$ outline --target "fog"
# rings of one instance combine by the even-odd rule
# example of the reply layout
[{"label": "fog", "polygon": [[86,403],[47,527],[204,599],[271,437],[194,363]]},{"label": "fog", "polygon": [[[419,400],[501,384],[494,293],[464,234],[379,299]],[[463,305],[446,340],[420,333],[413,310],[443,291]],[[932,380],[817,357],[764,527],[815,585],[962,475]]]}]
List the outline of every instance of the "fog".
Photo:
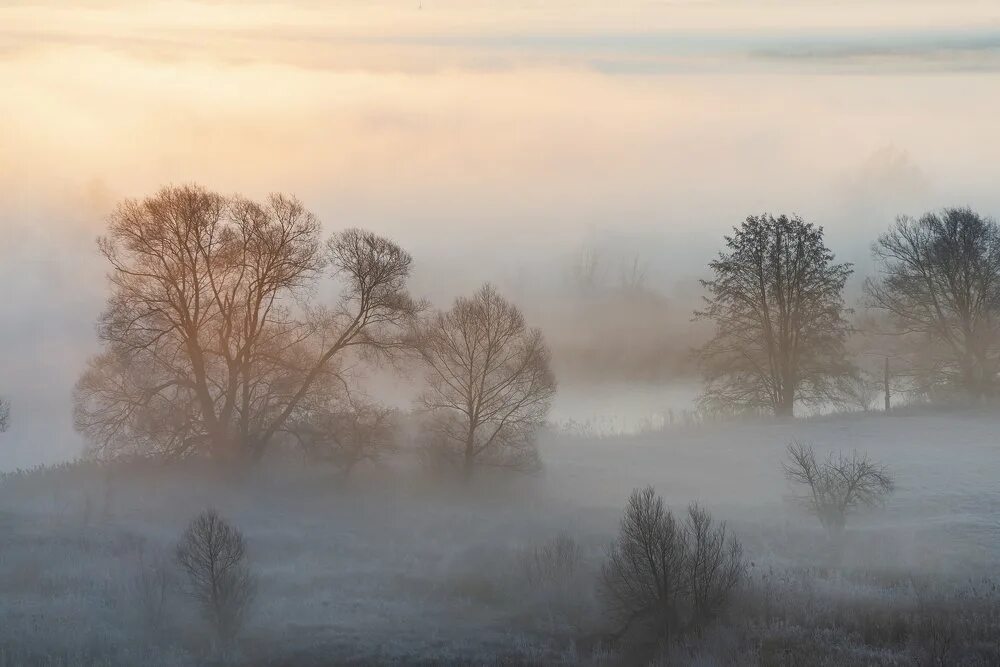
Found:
[{"label": "fog", "polygon": [[[995,13],[989,4],[859,3],[840,6],[776,2],[752,12],[736,3],[589,4],[401,3],[279,6],[261,3],[239,13],[220,3],[96,3],[81,7],[55,3],[8,6],[1,10],[0,190],[4,197],[2,267],[8,305],[1,350],[5,379],[21,408],[5,447],[4,468],[70,457],[81,448],[68,423],[68,389],[92,349],[90,333],[104,295],[103,270],[91,245],[116,201],[150,193],[163,184],[197,182],[219,191],[258,195],[274,191],[296,194],[331,230],[355,225],[387,234],[416,256],[415,291],[442,304],[487,279],[510,288],[529,311],[538,292],[556,292],[580,249],[601,248],[611,274],[636,257],[647,266],[647,285],[670,297],[689,295],[725,232],[748,214],[765,210],[794,211],[827,228],[832,249],[866,268],[868,243],[897,215],[957,204],[996,210],[997,72]],[[679,302],[672,315],[685,323],[694,298]]]},{"label": "fog", "polygon": [[[1000,12],[994,2],[726,0],[492,2],[486,0],[288,1],[4,2],[0,16],[0,275],[5,302],[0,341],[0,395],[11,401],[11,428],[0,436],[0,472],[84,457],[86,442],[73,428],[72,388],[99,347],[95,326],[109,293],[107,264],[95,245],[116,205],[172,185],[199,184],[215,192],[261,198],[274,191],[296,196],[330,234],[354,226],[391,238],[414,257],[409,292],[439,308],[491,281],[546,335],[558,386],[541,443],[542,475],[509,481],[490,478],[488,490],[465,506],[461,488],[437,488],[414,459],[362,471],[365,493],[345,496],[310,477],[316,497],[286,493],[303,470],[272,472],[261,500],[245,490],[182,484],[168,473],[144,470],[151,492],[107,481],[99,469],[49,474],[26,496],[14,477],[4,493],[14,514],[37,515],[40,527],[30,532],[11,518],[12,534],[52,540],[96,524],[106,533],[79,539],[93,569],[115,568],[101,550],[130,531],[151,545],[171,545],[191,514],[211,504],[244,525],[252,554],[257,539],[266,601],[250,648],[278,664],[307,664],[318,645],[355,662],[485,662],[521,647],[512,664],[576,663],[568,647],[597,621],[514,622],[539,611],[532,605],[484,599],[515,583],[496,577],[477,592],[451,590],[480,550],[491,552],[491,567],[558,533],[576,534],[595,573],[631,489],[653,483],[675,509],[698,500],[731,525],[756,563],[787,569],[786,585],[823,554],[816,523],[788,504],[781,457],[792,438],[815,442],[820,452],[862,450],[894,468],[899,491],[887,508],[861,520],[843,551],[841,581],[801,584],[816,597],[824,585],[880,597],[884,583],[851,579],[858,570],[912,571],[944,580],[984,574],[997,563],[995,405],[942,413],[914,406],[890,422],[873,415],[814,415],[796,422],[704,423],[695,406],[702,387],[693,355],[712,329],[692,318],[724,236],[751,214],[792,212],[824,228],[826,245],[856,269],[845,290],[846,304],[863,314],[861,282],[875,270],[869,247],[897,215],[968,206],[994,218],[1000,214]],[[407,412],[419,388],[419,372],[405,365],[366,372],[371,393]],[[327,493],[347,546],[324,534],[320,542],[352,564],[351,577],[312,553],[304,532],[320,532]],[[283,563],[280,513],[300,502],[309,509]],[[279,587],[285,577],[305,589],[327,576],[345,600],[335,601]],[[381,653],[372,647],[395,625],[411,623],[414,608],[430,616]],[[358,565],[374,549],[385,549],[383,568]],[[444,536],[451,546],[428,545],[419,530]],[[938,447],[944,442],[965,447],[950,462]],[[286,611],[296,640],[279,641]],[[37,547],[18,543],[17,564]],[[511,495],[523,496],[507,510],[494,505]],[[345,619],[351,604],[362,611],[357,624]],[[440,559],[426,582],[421,564]]]}]

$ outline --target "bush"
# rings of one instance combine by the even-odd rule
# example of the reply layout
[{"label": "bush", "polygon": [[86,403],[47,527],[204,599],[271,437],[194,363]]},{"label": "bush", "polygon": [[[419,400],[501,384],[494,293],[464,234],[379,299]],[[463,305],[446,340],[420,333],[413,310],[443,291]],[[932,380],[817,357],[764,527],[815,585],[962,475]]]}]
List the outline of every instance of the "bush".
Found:
[{"label": "bush", "polygon": [[711,516],[697,505],[689,506],[687,521],[679,522],[651,486],[631,493],[621,524],[619,536],[611,548],[602,573],[602,593],[608,608],[618,628],[617,637],[638,631],[640,639],[664,647],[689,632],[700,632],[728,607],[733,593],[744,577],[746,568],[740,543],[726,536],[725,524],[714,525]]},{"label": "bush", "polygon": [[239,634],[255,595],[256,585],[246,563],[246,544],[243,534],[224,520],[213,510],[207,510],[195,518],[190,524],[176,548],[176,558],[188,580],[188,593],[199,605],[206,619],[210,623],[218,638],[225,643],[231,642]]},{"label": "bush", "polygon": [[831,453],[826,460],[818,461],[812,448],[798,443],[788,445],[788,461],[783,463],[786,479],[807,487],[809,492],[798,498],[819,520],[824,529],[833,537],[839,536],[845,528],[847,516],[858,508],[881,506],[894,488],[894,481],[884,466],[855,451],[849,456],[839,453]]}]

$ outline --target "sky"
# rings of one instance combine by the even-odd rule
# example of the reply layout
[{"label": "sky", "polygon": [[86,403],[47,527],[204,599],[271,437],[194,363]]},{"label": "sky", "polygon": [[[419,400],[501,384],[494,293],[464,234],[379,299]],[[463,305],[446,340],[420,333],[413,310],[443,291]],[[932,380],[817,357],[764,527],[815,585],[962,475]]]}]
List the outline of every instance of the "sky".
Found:
[{"label": "sky", "polygon": [[96,350],[94,323],[107,289],[94,242],[116,201],[148,194],[165,184],[196,182],[222,192],[258,196],[274,191],[296,194],[330,230],[357,225],[391,236],[416,256],[414,290],[441,304],[489,279],[528,299],[538,285],[555,284],[582,247],[641,258],[649,265],[650,285],[669,293],[694,282],[717,250],[722,234],[751,212],[795,212],[825,227],[833,250],[865,271],[870,241],[898,214],[964,204],[1000,216],[1000,122],[1000,5],[994,2],[901,0],[830,2],[802,0],[542,1],[128,2],[95,0],[79,2],[0,2],[0,278],[6,303],[0,333],[0,392],[14,401],[14,428],[0,439],[0,470],[75,456],[82,445],[71,429],[69,392],[86,358]]}]

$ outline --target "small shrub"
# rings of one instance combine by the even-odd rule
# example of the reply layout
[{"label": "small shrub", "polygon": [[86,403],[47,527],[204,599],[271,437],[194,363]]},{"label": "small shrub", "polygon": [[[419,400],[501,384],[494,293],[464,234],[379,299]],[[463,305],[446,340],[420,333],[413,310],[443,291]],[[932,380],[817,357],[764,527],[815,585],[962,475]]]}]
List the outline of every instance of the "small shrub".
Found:
[{"label": "small shrub", "polygon": [[663,647],[690,632],[700,632],[729,606],[733,592],[745,577],[746,567],[740,543],[726,536],[725,524],[714,525],[710,515],[696,505],[689,507],[687,522],[679,522],[651,486],[632,492],[621,522],[619,536],[611,548],[602,573],[602,590],[605,601],[618,627],[618,637],[639,629],[639,639]]},{"label": "small shrub", "polygon": [[789,481],[808,487],[808,492],[798,498],[819,520],[824,529],[833,537],[839,536],[845,528],[847,517],[850,513],[860,508],[881,506],[894,488],[894,481],[884,466],[855,451],[849,456],[839,453],[831,453],[824,461],[818,461],[812,448],[798,443],[788,445],[788,459],[783,465],[786,477]]},{"label": "small shrub", "polygon": [[224,520],[213,510],[207,510],[195,518],[188,527],[176,548],[176,559],[187,577],[187,592],[198,604],[219,639],[226,643],[235,639],[244,622],[255,595],[256,585],[246,563],[246,544],[243,534]]}]

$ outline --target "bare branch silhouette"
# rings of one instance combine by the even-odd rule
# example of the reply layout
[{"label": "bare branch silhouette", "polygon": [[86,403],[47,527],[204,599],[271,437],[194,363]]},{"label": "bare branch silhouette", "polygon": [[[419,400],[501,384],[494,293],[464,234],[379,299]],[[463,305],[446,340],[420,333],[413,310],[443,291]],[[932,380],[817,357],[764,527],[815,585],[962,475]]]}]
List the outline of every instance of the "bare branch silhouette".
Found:
[{"label": "bare branch silhouette", "polygon": [[[319,223],[296,199],[274,194],[264,203],[218,195],[197,186],[169,187],[142,201],[126,201],[111,215],[109,232],[98,244],[110,267],[111,294],[98,326],[103,348],[78,382],[75,394],[75,425],[90,441],[92,454],[102,457],[136,454],[178,457],[198,453],[226,459],[259,457],[301,404],[317,391],[337,386],[328,379],[340,373],[344,357],[356,353],[382,359],[404,346],[404,329],[421,308],[405,291],[412,258],[390,240],[354,228],[334,235],[324,247],[319,241]],[[324,271],[333,276],[342,288],[334,306],[314,307],[308,301]]]},{"label": "bare branch silhouette", "polygon": [[887,469],[881,464],[871,461],[866,454],[855,452],[848,456],[841,453],[831,453],[824,461],[818,461],[812,448],[798,443],[792,443],[787,448],[788,460],[782,464],[787,479],[808,488],[808,492],[798,498],[820,522],[830,535],[835,537],[844,531],[848,514],[860,508],[880,506],[894,488],[894,482]]},{"label": "bare branch silhouette", "polygon": [[909,356],[920,389],[926,393],[942,388],[959,387],[970,396],[981,397],[995,393],[1000,362],[1000,226],[992,219],[983,217],[969,209],[946,209],[939,214],[929,213],[918,219],[903,216],[871,246],[879,274],[865,284],[870,305],[889,313],[896,331],[912,343]]},{"label": "bare branch silhouette", "polygon": [[427,368],[426,388],[420,399],[421,406],[429,413],[431,446],[437,454],[460,462],[467,475],[478,465],[531,469],[538,465],[534,434],[547,415],[556,386],[555,378],[550,368],[550,356],[540,330],[527,328],[520,310],[487,284],[469,298],[459,298],[450,310],[436,315],[423,325],[419,333],[421,355]]},{"label": "bare branch silhouette", "polygon": [[176,548],[176,559],[187,578],[187,592],[198,604],[220,639],[230,643],[241,629],[256,593],[255,583],[246,563],[246,542],[241,532],[221,518],[214,510],[207,510],[196,517],[189,525]]}]

